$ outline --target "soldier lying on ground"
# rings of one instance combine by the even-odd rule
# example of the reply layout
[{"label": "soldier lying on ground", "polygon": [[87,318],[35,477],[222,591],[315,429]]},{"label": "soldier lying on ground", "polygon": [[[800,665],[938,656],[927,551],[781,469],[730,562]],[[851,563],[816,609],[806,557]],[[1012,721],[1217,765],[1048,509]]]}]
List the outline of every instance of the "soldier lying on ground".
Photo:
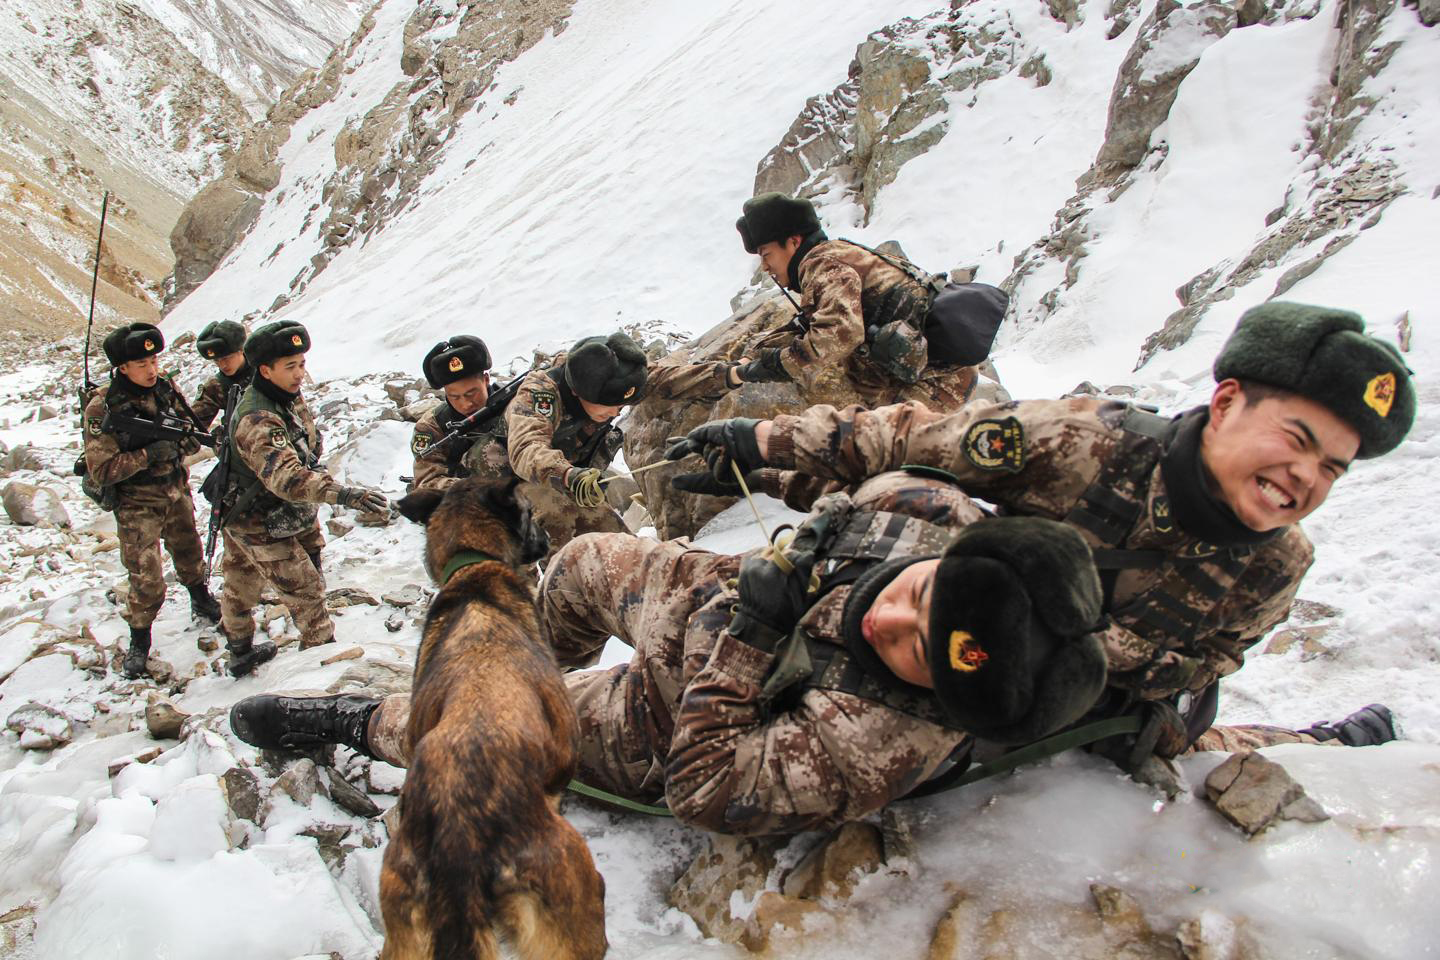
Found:
[{"label": "soldier lying on ground", "polygon": [[196,348],[201,356],[213,362],[217,370],[202,386],[193,408],[197,421],[207,430],[218,415],[224,411],[231,386],[238,385],[243,389],[250,383],[252,371],[245,358],[243,350],[246,334],[244,327],[236,322],[228,320],[208,323],[199,333],[196,340]]},{"label": "soldier lying on ground", "polygon": [[108,427],[107,412],[131,414],[152,421],[163,417],[192,422],[192,413],[178,389],[159,373],[158,356],[165,343],[158,326],[134,322],[109,333],[102,346],[113,369],[110,384],[90,401],[85,411],[84,463],[95,487],[113,486],[117,495],[115,511],[121,559],[130,579],[125,618],[130,628],[130,644],[120,670],[131,679],[145,675],[148,652],[152,642],[152,626],[166,595],[161,556],[161,541],[171,555],[177,578],[190,594],[192,614],[217,621],[221,611],[208,589],[184,457],[200,450],[195,440],[147,440]]},{"label": "soldier lying on ground", "polygon": [[278,321],[259,328],[246,340],[244,352],[256,375],[235,409],[231,431],[231,474],[225,500],[222,625],[227,641],[230,674],[239,678],[275,656],[275,645],[268,641],[254,643],[255,623],[252,612],[266,583],[275,590],[299,631],[302,649],[334,641],[334,627],[326,609],[320,554],[325,541],[318,525],[316,503],[340,504],[369,512],[389,511],[388,500],[375,490],[340,485],[320,466],[321,436],[301,393],[310,338],[304,326],[294,322]]},{"label": "soldier lying on ground", "polygon": [[[541,590],[542,627],[563,668],[590,666],[611,634],[636,648],[630,664],[565,677],[582,723],[580,780],[631,799],[665,800],[678,818],[708,830],[740,834],[781,834],[830,826],[866,815],[921,785],[976,737],[1006,746],[1029,742],[1080,718],[1105,691],[1108,658],[1114,691],[1158,704],[1182,690],[1202,692],[1239,665],[1242,650],[1283,617],[1310,552],[1294,522],[1319,505],[1333,480],[1354,456],[1376,456],[1398,445],[1413,418],[1414,400],[1406,370],[1390,350],[1362,335],[1352,314],[1280,305],[1249,314],[1216,366],[1222,381],[1209,406],[1170,423],[1160,444],[1121,406],[1083,399],[941,416],[912,403],[868,413],[821,408],[756,429],[730,421],[698,429],[676,452],[697,448],[755,467],[769,457],[858,485],[819,501],[780,564],[767,551],[734,557],[615,533],[580,536],[556,556]],[[352,695],[312,698],[265,695],[243,699],[231,711],[232,728],[246,742],[272,749],[335,742],[403,766],[408,698]],[[1077,513],[1098,490],[1114,490],[1105,519],[1122,525],[1134,506],[1148,508],[1126,550],[1175,548],[1158,566],[1114,567],[1115,548],[1102,546],[1104,585],[1081,532],[1103,545]],[[1373,706],[1342,722],[1297,734],[1265,728],[1215,728],[1200,747],[1334,738],[1357,746],[1394,738],[1388,711]],[[1191,594],[1169,603],[1153,598],[1179,581],[1207,596],[1208,627],[1182,625],[1170,636],[1144,620],[1157,603],[1178,624]],[[986,518],[955,481],[980,484],[993,499],[1041,516]],[[1170,753],[1188,740],[1183,723],[1141,732]],[[1246,395],[1230,372],[1280,383]],[[946,469],[890,471],[912,461]],[[1207,491],[1201,469],[1214,473],[1218,492]],[[1236,350],[1263,354],[1237,365]],[[1259,361],[1279,358],[1279,373]]]}]

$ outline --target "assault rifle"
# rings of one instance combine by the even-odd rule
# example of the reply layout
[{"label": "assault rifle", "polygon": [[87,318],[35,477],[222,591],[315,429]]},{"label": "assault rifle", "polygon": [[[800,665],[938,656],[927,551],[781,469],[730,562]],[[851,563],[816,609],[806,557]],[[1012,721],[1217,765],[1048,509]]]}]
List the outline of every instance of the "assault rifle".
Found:
[{"label": "assault rifle", "polygon": [[429,450],[436,450],[463,436],[473,433],[497,417],[502,415],[518,391],[520,384],[531,371],[527,371],[505,385],[490,393],[484,405],[474,413],[452,425],[440,439],[430,446]]},{"label": "assault rifle", "polygon": [[219,428],[215,431],[217,462],[202,485],[202,493],[211,504],[210,517],[205,548],[204,559],[207,581],[213,568],[213,559],[218,536],[223,526],[225,513],[224,504],[226,490],[229,484],[231,445],[228,441],[233,414],[242,394],[242,385],[232,384],[227,395],[226,404]]},{"label": "assault rifle", "polygon": [[194,422],[162,414],[154,420],[121,411],[108,410],[101,424],[102,431],[129,434],[145,441],[169,440],[179,442],[192,439],[219,452],[218,439],[212,434],[199,430]]}]

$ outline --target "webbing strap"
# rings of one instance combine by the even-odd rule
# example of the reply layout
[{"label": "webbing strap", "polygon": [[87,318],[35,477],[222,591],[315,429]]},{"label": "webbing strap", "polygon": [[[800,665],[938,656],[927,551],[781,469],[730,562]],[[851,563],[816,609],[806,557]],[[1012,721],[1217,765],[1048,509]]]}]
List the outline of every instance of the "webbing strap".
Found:
[{"label": "webbing strap", "polygon": [[674,817],[673,813],[665,805],[653,805],[627,799],[606,791],[585,784],[573,778],[567,785],[568,790],[607,805],[646,815],[660,817]]}]

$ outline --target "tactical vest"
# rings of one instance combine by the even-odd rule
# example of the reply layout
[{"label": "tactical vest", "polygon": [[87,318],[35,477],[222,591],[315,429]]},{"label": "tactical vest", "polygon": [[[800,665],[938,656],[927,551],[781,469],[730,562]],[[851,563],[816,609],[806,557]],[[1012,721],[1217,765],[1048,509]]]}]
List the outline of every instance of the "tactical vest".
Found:
[{"label": "tactical vest", "polygon": [[[153,393],[159,415],[187,420],[193,423],[195,419],[187,403],[169,380],[163,376],[158,378]],[[116,389],[113,383],[106,393],[104,402],[108,411],[120,413],[131,407],[136,407],[133,415],[150,420],[154,415],[148,410],[137,406],[138,397],[123,389]],[[133,486],[149,486],[168,482],[179,473],[178,468],[164,474],[154,474],[147,468],[114,485],[121,490]],[[142,449],[152,441],[131,434],[127,431],[113,429],[107,430],[115,439],[122,452],[131,452]]]},{"label": "tactical vest", "polygon": [[[552,375],[564,412],[552,435],[551,446],[562,453],[571,464],[578,467],[591,467],[602,469],[608,467],[623,443],[623,431],[611,424],[597,424],[590,420],[580,403],[561,376]],[[586,430],[593,427],[594,431],[587,436]]]},{"label": "tactical vest", "polygon": [[226,500],[231,503],[227,516],[249,513],[269,513],[283,506],[286,502],[266,489],[239,451],[235,439],[236,427],[251,412],[269,411],[279,417],[286,428],[287,438],[303,464],[311,469],[319,462],[310,449],[311,441],[304,427],[295,420],[288,409],[265,395],[252,385],[246,388],[232,416],[231,430],[226,442],[230,445],[230,473]]},{"label": "tactical vest", "polygon": [[[464,462],[468,453],[477,447],[493,442],[506,446],[508,435],[508,429],[503,411],[490,418],[482,429],[466,432],[446,444],[443,452],[448,476],[461,478],[472,475],[472,471]],[[465,419],[447,402],[443,402],[435,413],[436,422],[443,436],[448,434],[452,427]]]}]

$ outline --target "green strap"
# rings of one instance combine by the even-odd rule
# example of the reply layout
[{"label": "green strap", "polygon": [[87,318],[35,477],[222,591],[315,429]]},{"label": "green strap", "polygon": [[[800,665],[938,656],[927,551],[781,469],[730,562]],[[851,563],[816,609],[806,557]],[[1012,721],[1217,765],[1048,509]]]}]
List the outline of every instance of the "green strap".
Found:
[{"label": "green strap", "polygon": [[503,562],[498,558],[482,552],[473,550],[462,550],[453,555],[443,569],[439,579],[442,586],[459,570],[465,567],[486,562]]},{"label": "green strap", "polygon": [[[933,795],[983,780],[1050,756],[1112,736],[1138,732],[1141,726],[1141,718],[1135,714],[1098,721],[1065,731],[1027,745],[988,762],[969,769],[961,776],[951,779],[947,774],[926,782],[900,799],[905,800]],[[675,816],[666,806],[646,804],[630,800],[572,779],[567,786],[570,791],[613,807],[651,816],[670,817]]]}]

